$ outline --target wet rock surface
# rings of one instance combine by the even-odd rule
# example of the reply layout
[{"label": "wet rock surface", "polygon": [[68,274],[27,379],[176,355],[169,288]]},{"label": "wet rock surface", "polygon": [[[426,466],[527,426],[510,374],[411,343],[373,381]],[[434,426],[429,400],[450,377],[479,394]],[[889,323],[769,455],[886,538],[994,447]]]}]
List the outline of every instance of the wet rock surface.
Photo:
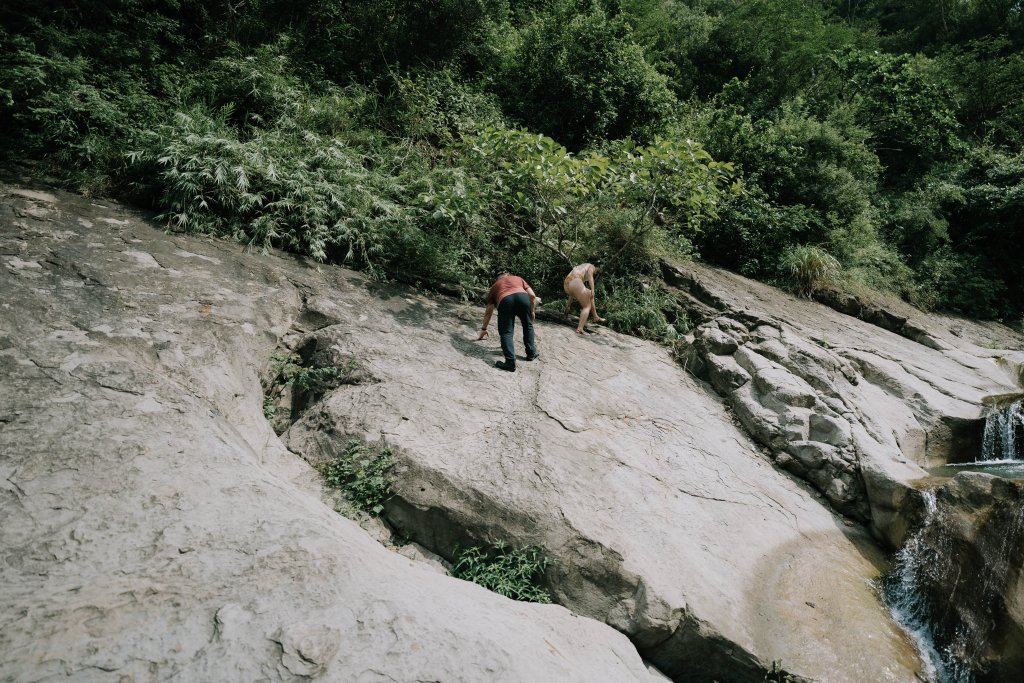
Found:
[{"label": "wet rock surface", "polygon": [[1024,578],[1020,569],[1024,563],[1024,481],[1011,481],[982,473],[962,472],[928,495],[930,499],[912,539],[898,556],[898,572],[887,580],[886,590],[892,602],[903,608],[903,616],[924,634],[935,648],[935,665],[945,680],[1016,681],[1024,667]]}]

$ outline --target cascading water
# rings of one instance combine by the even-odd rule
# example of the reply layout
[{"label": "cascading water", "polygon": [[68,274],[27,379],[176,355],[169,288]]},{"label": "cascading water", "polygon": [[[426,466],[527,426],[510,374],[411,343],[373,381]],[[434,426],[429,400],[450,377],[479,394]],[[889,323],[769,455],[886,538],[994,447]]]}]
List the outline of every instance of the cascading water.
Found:
[{"label": "cascading water", "polygon": [[937,683],[971,683],[970,670],[963,667],[949,651],[943,652],[936,643],[936,637],[932,615],[932,607],[926,597],[922,584],[930,572],[935,570],[937,557],[941,549],[932,547],[929,538],[940,523],[934,490],[923,492],[925,507],[925,518],[918,530],[910,536],[895,557],[892,569],[882,582],[882,595],[896,622],[913,640],[921,656],[925,669],[924,673],[928,680]]},{"label": "cascading water", "polygon": [[[881,582],[882,595],[896,621],[916,643],[925,665],[924,673],[932,683],[973,683],[978,672],[985,672],[984,680],[1011,680],[996,672],[1004,659],[1020,654],[993,651],[993,643],[1005,642],[1006,633],[1018,628],[1009,616],[1007,600],[1016,601],[1015,585],[1024,556],[1024,485],[982,473],[963,473],[935,491],[923,491],[924,519],[894,558],[892,570]],[[1015,664],[1019,672],[1022,659]]]},{"label": "cascading water", "polygon": [[986,419],[983,435],[982,451],[977,461],[990,462],[997,462],[1018,461],[1024,459],[1024,454],[1018,450],[1018,444],[1024,445],[1024,399],[1019,399],[1000,410],[992,412]]},{"label": "cascading water", "polygon": [[923,674],[933,683],[973,683],[976,673],[998,665],[991,650],[992,639],[1005,628],[1007,592],[1024,558],[1024,486],[988,475],[995,474],[1013,479],[1018,478],[1024,456],[1024,398],[991,412],[986,419],[982,447],[973,465],[989,474],[962,473],[936,490],[922,491],[923,519],[894,558],[893,567],[881,583],[882,595],[894,618],[915,642],[926,668]]}]

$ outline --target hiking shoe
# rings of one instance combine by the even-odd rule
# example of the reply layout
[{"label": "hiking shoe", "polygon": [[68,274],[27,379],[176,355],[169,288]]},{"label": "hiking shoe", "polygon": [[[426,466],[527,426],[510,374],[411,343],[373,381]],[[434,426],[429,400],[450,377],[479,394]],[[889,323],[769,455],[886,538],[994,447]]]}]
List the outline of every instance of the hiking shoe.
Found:
[{"label": "hiking shoe", "polygon": [[496,368],[510,372],[514,372],[516,368],[514,363],[510,363],[505,361],[496,361],[494,365]]},{"label": "hiking shoe", "polygon": [[526,361],[532,361],[538,358],[539,358],[540,353],[536,353],[531,355],[527,355],[525,358]]}]

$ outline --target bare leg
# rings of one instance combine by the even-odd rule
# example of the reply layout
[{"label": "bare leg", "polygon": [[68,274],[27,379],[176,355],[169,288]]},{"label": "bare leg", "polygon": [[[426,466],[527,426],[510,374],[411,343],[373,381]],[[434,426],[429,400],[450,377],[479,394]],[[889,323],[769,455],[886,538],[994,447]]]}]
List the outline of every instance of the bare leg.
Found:
[{"label": "bare leg", "polygon": [[570,290],[570,281],[566,280],[563,284],[563,289],[567,297],[567,300],[564,311],[564,315],[569,316],[574,297],[573,293]]},{"label": "bare leg", "polygon": [[584,325],[592,309],[593,297],[593,293],[587,290],[580,303],[581,303],[582,309],[576,332],[580,334],[587,334],[584,328]]}]

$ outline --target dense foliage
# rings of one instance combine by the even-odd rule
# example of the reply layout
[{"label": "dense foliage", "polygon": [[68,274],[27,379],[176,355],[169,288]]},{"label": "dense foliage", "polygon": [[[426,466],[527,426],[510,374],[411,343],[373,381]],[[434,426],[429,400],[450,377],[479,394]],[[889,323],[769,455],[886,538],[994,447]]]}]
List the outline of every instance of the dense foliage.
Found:
[{"label": "dense foliage", "polygon": [[258,248],[279,247],[391,277],[474,291],[503,266],[522,273],[547,296],[559,296],[561,277],[573,263],[603,256],[602,295],[617,327],[656,337],[673,334],[660,309],[668,304],[655,286],[658,255],[693,255],[807,293],[827,287],[891,293],[928,307],[1017,321],[1024,312],[1024,266],[1014,254],[1024,235],[1024,10],[1016,0],[965,0],[957,3],[892,0],[368,0],[204,2],[193,0],[99,0],[89,3],[13,0],[0,7],[0,139],[6,157],[85,192],[114,196],[154,207],[170,229],[222,235]]}]

